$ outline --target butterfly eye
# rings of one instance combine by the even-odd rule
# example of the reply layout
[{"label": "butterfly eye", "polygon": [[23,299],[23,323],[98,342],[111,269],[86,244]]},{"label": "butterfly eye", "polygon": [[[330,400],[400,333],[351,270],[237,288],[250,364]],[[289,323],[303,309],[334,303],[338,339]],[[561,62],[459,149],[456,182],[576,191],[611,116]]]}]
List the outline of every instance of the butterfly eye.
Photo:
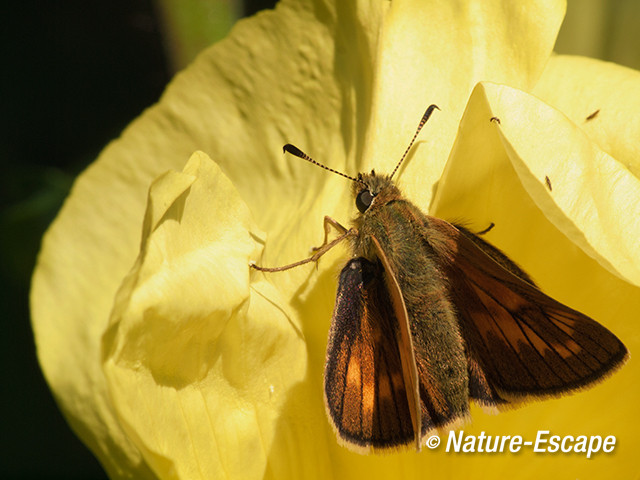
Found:
[{"label": "butterfly eye", "polygon": [[356,201],[356,205],[358,209],[361,213],[365,213],[370,206],[374,197],[368,190],[364,190],[357,194]]}]

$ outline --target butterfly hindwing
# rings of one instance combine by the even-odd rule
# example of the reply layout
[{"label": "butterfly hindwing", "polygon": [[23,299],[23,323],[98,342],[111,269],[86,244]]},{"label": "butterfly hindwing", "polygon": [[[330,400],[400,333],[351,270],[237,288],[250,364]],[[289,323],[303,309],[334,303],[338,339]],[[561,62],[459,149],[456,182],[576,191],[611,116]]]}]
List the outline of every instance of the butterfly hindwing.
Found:
[{"label": "butterfly hindwing", "polygon": [[384,280],[381,266],[362,258],[356,258],[349,261],[340,274],[338,292],[328,340],[324,382],[325,404],[332,423],[340,439],[351,447],[363,451],[413,443],[415,437],[399,351],[396,340],[398,325]]}]

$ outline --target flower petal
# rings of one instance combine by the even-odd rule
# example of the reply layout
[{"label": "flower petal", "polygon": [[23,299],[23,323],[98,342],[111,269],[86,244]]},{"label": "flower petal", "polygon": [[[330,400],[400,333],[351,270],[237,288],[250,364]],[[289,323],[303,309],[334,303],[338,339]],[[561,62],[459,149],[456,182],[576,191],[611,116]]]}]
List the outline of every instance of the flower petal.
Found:
[{"label": "flower petal", "polygon": [[[257,245],[249,232],[254,230],[250,213],[229,181],[205,154],[195,153],[182,173],[168,173],[155,182],[151,188],[140,257],[118,293],[109,330],[104,338],[105,370],[114,404],[122,423],[151,467],[160,478],[217,478],[224,474],[232,478],[241,476],[262,477],[266,471],[278,420],[289,390],[302,380],[306,372],[304,343],[299,331],[291,323],[286,313],[266,298],[277,295],[269,285],[259,281],[249,290],[249,259],[255,256]],[[299,388],[293,405],[303,401]]]},{"label": "flower petal", "polygon": [[61,410],[74,431],[97,457],[111,478],[156,478],[143,460],[140,453],[121,428],[108,395],[100,361],[100,341],[108,320],[115,292],[124,274],[134,261],[140,232],[140,216],[132,223],[136,211],[142,207],[140,192],[143,188],[139,171],[128,161],[92,165],[75,184],[60,213],[45,235],[32,281],[30,299],[32,320],[39,362]]},{"label": "flower petal", "polygon": [[[584,57],[558,55],[551,58],[533,93],[568,116],[575,124],[580,126],[599,147],[627,167],[636,177],[640,178],[640,144],[637,140],[640,136],[640,119],[637,114],[640,109],[640,72],[614,64]],[[589,119],[594,112],[598,113]]]},{"label": "flower petal", "polygon": [[443,2],[435,0],[427,2],[421,1],[392,3],[384,23],[375,70],[371,125],[366,140],[362,171],[372,167],[390,172],[404,149],[417,122],[428,105],[434,103],[441,109],[425,129],[415,154],[416,158],[406,165],[406,177],[419,178],[419,182],[403,182],[407,195],[419,205],[428,205],[432,194],[431,187],[439,178],[452,146],[463,111],[473,88],[480,81],[494,81],[527,90],[535,85],[551,53],[566,7],[563,1],[541,1],[525,2],[493,1]]},{"label": "flower petal", "polygon": [[[344,222],[353,210],[345,180],[299,162],[281,158],[279,148],[290,140],[321,161],[352,174],[367,165],[382,169],[396,162],[426,105],[437,102],[443,110],[440,122],[431,121],[415,155],[428,155],[429,161],[411,160],[402,178],[409,197],[426,206],[444,164],[469,92],[477,80],[488,78],[526,88],[536,83],[552,44],[564,10],[563,2],[539,1],[513,11],[512,2],[461,2],[450,8],[439,2],[357,3],[284,0],[277,9],[238,24],[229,38],[207,51],[173,81],[158,105],[150,109],[123,134],[81,178],[45,241],[33,287],[34,324],[42,366],[71,423],[114,476],[151,474],[145,461],[159,474],[208,475],[212,472],[238,472],[248,455],[256,461],[247,475],[309,477],[413,474],[414,469],[432,468],[433,457],[408,454],[362,459],[338,446],[322,410],[321,382],[326,334],[335,292],[335,278],[341,250],[325,256],[317,273],[312,267],[269,275],[246,273],[248,255],[269,267],[301,259],[322,237],[322,216],[327,213]],[[268,237],[263,256],[251,242],[229,245],[230,263],[215,255],[226,276],[210,279],[211,272],[188,268],[183,253],[201,249],[202,236],[182,237],[164,211],[178,218],[177,203],[188,198],[197,179],[170,173],[162,182],[172,203],[150,203],[145,227],[146,251],[120,291],[111,329],[105,337],[106,363],[115,410],[111,405],[99,364],[99,337],[106,326],[115,292],[138,254],[140,225],[149,182],[199,148],[210,153]],[[180,304],[165,311],[147,310],[160,329],[153,330],[170,359],[182,359],[184,370],[155,351],[142,323],[143,305],[154,305],[171,284]],[[165,266],[158,260],[170,253],[182,262],[175,278],[154,274]],[[169,430],[155,416],[149,426],[136,413],[142,404],[154,412],[167,412]],[[206,296],[214,284],[230,291],[214,306]],[[457,463],[443,455],[435,471],[455,471]],[[154,394],[136,406],[137,388]],[[209,361],[205,338],[218,355],[219,362]],[[177,328],[192,319],[185,312],[193,312],[193,330]],[[193,211],[203,218],[212,213],[201,205]],[[202,319],[206,310],[216,317],[210,325]],[[290,375],[282,379],[281,363],[290,367]],[[208,459],[202,458],[213,446],[222,446]],[[178,418],[173,407],[184,407],[184,419]],[[202,345],[188,331],[201,332]],[[300,455],[300,464],[290,466],[293,455]],[[173,452],[173,438],[182,445]],[[248,359],[248,350],[260,354]]]},{"label": "flower petal", "polygon": [[[613,274],[635,285],[640,285],[640,247],[634,239],[640,230],[640,181],[624,166],[591,142],[585,133],[562,114],[530,96],[512,88],[483,83],[477,89],[470,101],[467,115],[461,128],[469,129],[460,134],[433,207],[434,214],[452,217],[445,204],[461,212],[463,192],[493,189],[482,208],[470,200],[466,201],[471,214],[487,207],[489,202],[513,198],[510,182],[496,175],[512,175],[500,162],[509,161],[513,166],[527,192],[544,212],[547,218],[573,242]],[[530,222],[527,215],[518,214],[519,224],[525,227]],[[489,121],[486,116],[499,118],[501,123]],[[512,210],[512,205],[504,205],[503,210]],[[465,175],[460,175],[459,169],[464,169]]]},{"label": "flower petal", "polygon": [[[46,377],[70,425],[96,455],[112,477],[131,475],[139,479],[152,475],[133,443],[127,439],[111,406],[100,360],[100,338],[107,325],[115,293],[139,252],[141,226],[149,183],[168,169],[182,168],[185,158],[198,148],[211,152],[252,203],[256,216],[263,224],[288,227],[295,232],[297,226],[290,223],[291,215],[282,214],[283,196],[290,189],[303,193],[286,198],[305,198],[302,205],[312,203],[313,194],[304,183],[286,181],[297,171],[304,171],[305,166],[297,163],[291,170],[280,154],[284,131],[313,133],[324,146],[328,137],[339,143],[337,132],[340,113],[336,105],[336,79],[332,67],[333,49],[332,30],[326,23],[335,21],[333,12],[316,19],[312,2],[285,2],[276,10],[239,23],[230,37],[207,51],[171,83],[159,104],[149,109],[100,155],[99,159],[78,178],[71,194],[44,239],[31,291],[31,309],[39,359]],[[304,126],[299,119],[309,119]]]},{"label": "flower petal", "polygon": [[[496,226],[485,236],[529,272],[542,289],[555,298],[595,318],[618,335],[632,352],[640,348],[634,319],[640,309],[640,254],[636,240],[640,232],[640,183],[627,169],[589,140],[582,130],[559,112],[529,95],[508,87],[482,83],[475,89],[463,118],[461,128],[431,211],[441,218],[468,221],[472,229],[481,230],[493,222]],[[633,415],[640,388],[632,379],[640,374],[638,367],[630,363],[603,384],[572,396],[527,406],[525,412],[506,412],[491,420],[491,432],[516,433],[535,438],[537,429],[552,429],[555,435],[616,435],[616,457],[602,455],[587,463],[576,457],[563,456],[563,465],[582,478],[598,478],[606,474],[623,476],[637,466],[636,454],[621,446],[633,442],[636,434],[627,419]],[[557,466],[548,455],[531,458],[531,467],[540,475],[552,475]],[[490,428],[482,415],[474,415],[473,431]],[[501,457],[508,467],[513,457]],[[497,116],[501,122],[490,121]]]},{"label": "flower petal", "polygon": [[160,13],[165,37],[171,40],[166,42],[166,55],[174,71],[185,68],[203,49],[226,36],[237,18],[236,3],[225,0],[212,0],[204,3],[198,0],[157,0],[156,7]]}]

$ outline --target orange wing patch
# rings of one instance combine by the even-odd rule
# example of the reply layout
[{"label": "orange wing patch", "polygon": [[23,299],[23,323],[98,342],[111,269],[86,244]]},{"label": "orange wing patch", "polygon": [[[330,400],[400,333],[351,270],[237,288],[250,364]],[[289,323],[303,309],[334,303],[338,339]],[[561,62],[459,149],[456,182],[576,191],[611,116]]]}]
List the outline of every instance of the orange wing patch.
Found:
[{"label": "orange wing patch", "polygon": [[361,258],[350,260],[341,273],[338,294],[329,336],[325,370],[325,402],[329,417],[340,439],[354,449],[364,451],[409,444],[414,441],[414,434],[395,331],[397,324],[385,286],[377,266]]}]

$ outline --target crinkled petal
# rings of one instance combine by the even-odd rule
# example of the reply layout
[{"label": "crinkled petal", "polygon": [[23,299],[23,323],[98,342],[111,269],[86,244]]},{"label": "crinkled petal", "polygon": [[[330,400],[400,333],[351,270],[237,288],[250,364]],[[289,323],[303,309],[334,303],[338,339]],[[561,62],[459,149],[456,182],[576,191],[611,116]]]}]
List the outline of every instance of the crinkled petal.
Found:
[{"label": "crinkled petal", "polygon": [[[313,130],[322,143],[327,138],[339,139],[337,126],[340,113],[336,106],[336,79],[332,66],[335,11],[306,2],[285,2],[274,12],[267,12],[237,24],[232,35],[206,52],[170,84],[158,105],[149,109],[100,155],[99,159],[79,177],[60,214],[45,236],[34,277],[31,298],[33,324],[39,359],[45,375],[70,425],[102,462],[111,477],[143,477],[150,474],[139,451],[123,432],[108,395],[100,361],[100,339],[108,323],[116,292],[139,254],[141,226],[150,182],[169,169],[181,169],[186,158],[199,148],[210,153],[236,183],[244,197],[252,199],[254,218],[267,225],[273,223],[286,235],[284,226],[294,232],[299,226],[287,222],[293,217],[281,208],[302,197],[308,207],[314,196],[303,183],[290,181],[293,172],[280,153],[285,131]],[[288,195],[293,185],[301,195]]]},{"label": "crinkled petal", "polygon": [[[195,153],[182,173],[170,172],[159,179],[151,187],[140,256],[118,293],[109,329],[104,339],[105,370],[111,395],[121,422],[159,478],[216,478],[263,477],[270,467],[268,463],[278,429],[278,421],[288,401],[287,391],[301,383],[306,373],[304,339],[286,313],[266,298],[277,296],[272,287],[259,281],[250,290],[248,263],[260,247],[250,213],[230,182],[205,154]],[[304,390],[297,389],[294,406],[302,402]]]}]

